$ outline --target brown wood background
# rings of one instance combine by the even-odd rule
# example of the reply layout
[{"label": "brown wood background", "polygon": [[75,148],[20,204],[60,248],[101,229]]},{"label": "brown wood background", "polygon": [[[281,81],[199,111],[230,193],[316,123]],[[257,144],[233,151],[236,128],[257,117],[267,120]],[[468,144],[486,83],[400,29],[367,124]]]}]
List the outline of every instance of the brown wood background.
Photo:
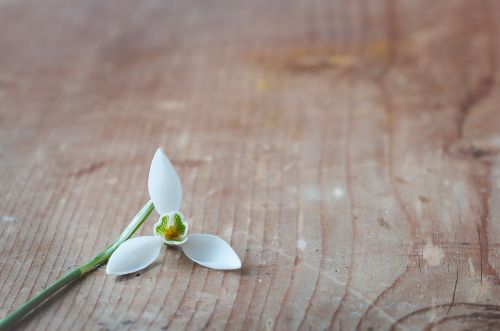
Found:
[{"label": "brown wood background", "polygon": [[[229,241],[244,261],[241,272],[213,271],[194,265],[176,249],[164,249],[157,263],[136,275],[115,278],[99,269],[57,297],[21,326],[29,330],[157,330],[162,329],[255,330],[354,330],[443,330],[500,328],[500,156],[500,90],[498,80],[500,53],[500,1],[185,1],[71,1],[0,0],[0,317],[71,268],[81,263],[114,239],[146,200],[149,163],[157,146],[165,149],[178,170],[184,186],[183,213],[189,218],[192,232],[214,233]],[[152,217],[140,233],[149,234],[156,217]]]}]

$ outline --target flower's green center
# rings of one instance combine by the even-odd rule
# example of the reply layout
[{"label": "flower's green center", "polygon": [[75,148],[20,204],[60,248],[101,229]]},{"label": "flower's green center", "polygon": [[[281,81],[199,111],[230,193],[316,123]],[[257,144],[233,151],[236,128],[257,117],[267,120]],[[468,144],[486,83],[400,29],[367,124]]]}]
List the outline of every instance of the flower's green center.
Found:
[{"label": "flower's green center", "polygon": [[174,212],[161,216],[159,223],[157,223],[155,227],[155,231],[156,235],[163,237],[166,241],[182,241],[185,236],[187,231],[187,227],[183,220],[183,216],[178,212]]},{"label": "flower's green center", "polygon": [[182,235],[175,226],[175,225],[168,227],[164,230],[163,235],[165,239],[170,240],[179,240],[181,235]]}]

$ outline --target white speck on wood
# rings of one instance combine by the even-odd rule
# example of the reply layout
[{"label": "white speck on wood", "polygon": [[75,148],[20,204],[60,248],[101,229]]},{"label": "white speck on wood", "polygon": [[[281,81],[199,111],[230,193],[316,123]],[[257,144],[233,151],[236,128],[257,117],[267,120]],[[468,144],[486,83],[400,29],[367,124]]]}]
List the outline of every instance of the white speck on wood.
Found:
[{"label": "white speck on wood", "polygon": [[333,194],[336,199],[342,199],[340,198],[344,197],[344,191],[341,187],[337,187],[333,190]]},{"label": "white speck on wood", "polygon": [[2,221],[7,222],[12,222],[16,221],[16,218],[13,216],[9,215],[5,215],[1,217]]},{"label": "white speck on wood", "polygon": [[430,266],[435,266],[440,264],[444,256],[442,249],[440,247],[432,245],[433,244],[429,244],[424,247],[423,252],[423,257],[427,262]]}]

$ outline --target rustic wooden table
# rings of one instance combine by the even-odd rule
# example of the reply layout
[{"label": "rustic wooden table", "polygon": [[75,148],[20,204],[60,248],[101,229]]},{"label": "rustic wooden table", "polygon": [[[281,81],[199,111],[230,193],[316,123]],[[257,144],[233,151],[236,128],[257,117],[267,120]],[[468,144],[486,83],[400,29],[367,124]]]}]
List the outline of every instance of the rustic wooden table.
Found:
[{"label": "rustic wooden table", "polygon": [[[108,277],[102,268],[67,289],[20,325],[29,330],[142,330],[177,329],[242,330],[303,330],[342,329],[443,330],[500,328],[499,254],[500,240],[500,88],[496,80],[500,57],[500,1],[492,1],[159,1],[0,1],[0,313],[1,317],[74,266],[82,263],[112,240],[148,198],[146,182],[151,158],[158,145],[168,152],[182,179],[184,188],[183,211],[190,221],[192,232],[214,233],[229,241],[244,261],[242,270],[235,272],[213,271],[193,264],[176,249],[163,249],[159,261],[142,272],[125,277]],[[149,234],[156,218],[152,217],[140,233]]]}]

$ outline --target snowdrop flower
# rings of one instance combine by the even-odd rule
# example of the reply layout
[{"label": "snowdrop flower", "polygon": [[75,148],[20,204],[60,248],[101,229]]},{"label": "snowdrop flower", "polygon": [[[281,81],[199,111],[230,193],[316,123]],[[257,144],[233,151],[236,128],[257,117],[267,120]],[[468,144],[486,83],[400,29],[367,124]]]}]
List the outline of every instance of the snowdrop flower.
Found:
[{"label": "snowdrop flower", "polygon": [[180,180],[170,161],[160,148],[155,154],[151,164],[148,182],[148,188],[150,196],[156,210],[160,216],[153,229],[153,236],[141,236],[124,241],[112,254],[107,265],[106,272],[113,275],[124,275],[144,269],[156,260],[163,244],[180,246],[186,256],[195,262],[208,268],[225,270],[238,269],[242,266],[240,259],[228,243],[215,235],[205,234],[194,234],[188,235],[189,225],[183,214],[179,211],[182,198],[182,189]]}]

